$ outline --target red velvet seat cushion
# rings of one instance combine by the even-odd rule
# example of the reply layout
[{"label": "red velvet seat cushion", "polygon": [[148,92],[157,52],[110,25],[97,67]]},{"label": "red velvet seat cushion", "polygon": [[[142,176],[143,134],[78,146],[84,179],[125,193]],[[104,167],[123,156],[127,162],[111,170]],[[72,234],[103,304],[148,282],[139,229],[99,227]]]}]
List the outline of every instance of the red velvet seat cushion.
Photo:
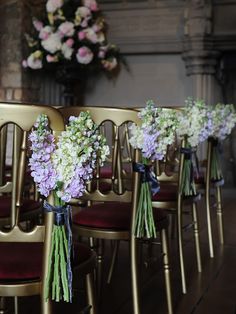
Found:
[{"label": "red velvet seat cushion", "polygon": [[43,243],[0,243],[0,250],[1,254],[0,263],[0,281],[7,280],[28,280],[39,279],[41,275],[42,267],[42,257]]},{"label": "red velvet seat cushion", "polygon": [[[107,182],[99,182],[99,190],[103,193],[105,193],[111,190],[111,183]],[[93,182],[92,185],[92,190],[95,190],[97,187],[96,182]]]},{"label": "red velvet seat cushion", "polygon": [[197,184],[205,184],[205,180],[204,175],[199,174],[201,175],[197,176],[194,176],[194,182]]},{"label": "red velvet seat cushion", "polygon": [[160,191],[152,197],[152,201],[166,202],[169,201],[177,201],[177,186],[170,185],[168,186],[161,186]]},{"label": "red velvet seat cushion", "polygon": [[[0,250],[1,254],[0,263],[0,281],[7,281],[30,280],[36,280],[41,277],[42,267],[42,261],[43,243],[0,243]],[[89,259],[91,255],[91,250],[86,246],[77,242],[74,246],[74,255],[73,266],[77,266]]]},{"label": "red velvet seat cushion", "polygon": [[[112,167],[108,165],[106,165],[100,168],[100,178],[108,178],[108,179],[112,177]],[[124,164],[122,165],[125,172],[126,171],[128,173],[132,172],[131,171],[131,167],[129,162],[128,164]]]},{"label": "red velvet seat cushion", "polygon": [[[9,216],[10,215],[11,201],[11,197],[1,196],[0,199],[0,218],[4,218]],[[27,199],[24,200],[20,210],[21,213],[26,213],[40,208],[41,204],[42,203],[33,200]]]},{"label": "red velvet seat cushion", "polygon": [[[131,218],[131,214],[132,208],[130,203],[110,202],[106,202],[104,203],[96,204],[90,207],[83,208],[82,210],[73,216],[73,222],[75,225],[94,228],[103,229],[124,230],[130,230]],[[154,217],[156,223],[157,229],[161,229],[166,227],[168,225],[168,221],[166,213],[162,210],[158,209],[153,209]]]}]

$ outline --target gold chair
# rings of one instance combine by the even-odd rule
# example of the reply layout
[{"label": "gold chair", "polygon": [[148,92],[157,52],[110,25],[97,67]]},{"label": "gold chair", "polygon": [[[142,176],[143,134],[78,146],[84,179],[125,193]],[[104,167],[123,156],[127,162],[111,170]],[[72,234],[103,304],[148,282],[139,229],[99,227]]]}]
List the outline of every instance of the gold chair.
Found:
[{"label": "gold chair", "polygon": [[[12,167],[13,161],[13,156],[18,158],[20,151],[21,133],[20,129],[16,126],[12,124],[7,125],[3,126],[0,132],[0,144],[1,146],[0,163],[0,225],[10,225],[10,219],[11,207],[14,206],[14,202],[11,197],[13,186],[12,179],[14,175],[13,172],[14,168]],[[42,203],[35,196],[33,179],[30,175],[30,173],[28,169],[25,174],[24,183],[24,195],[22,199],[20,214],[19,220],[29,222],[33,220],[35,221],[38,217],[41,212],[42,207]]]},{"label": "gold chair", "polygon": [[[53,213],[45,213],[45,225],[36,225],[33,230],[25,232],[23,225],[19,223],[19,219],[21,208],[26,165],[26,161],[28,141],[28,134],[36,120],[39,114],[47,114],[51,128],[56,138],[64,129],[64,122],[62,117],[58,111],[50,107],[44,106],[4,103],[0,103],[0,129],[10,123],[16,125],[17,131],[13,133],[19,138],[18,135],[21,131],[20,152],[17,150],[13,150],[13,159],[12,196],[11,194],[12,205],[10,221],[10,226],[1,228],[0,233],[0,248],[1,252],[0,267],[0,297],[15,297],[15,313],[18,313],[17,302],[17,297],[25,296],[40,295],[41,299],[41,313],[48,314],[52,313],[52,309],[50,300],[45,300],[44,286],[48,269],[49,256],[51,241],[51,236],[54,218]],[[74,261],[75,270],[79,275],[85,274],[87,283],[89,302],[92,306],[91,313],[96,314],[96,306],[94,302],[93,285],[92,277],[95,265],[95,254],[87,247],[76,246],[80,252],[79,259]],[[51,194],[47,201],[53,206],[53,198]]]},{"label": "gold chair", "polygon": [[207,142],[207,154],[206,163],[205,171],[195,178],[195,182],[198,189],[203,191],[205,197],[205,201],[207,220],[207,227],[208,235],[209,249],[210,257],[213,258],[214,256],[214,248],[212,226],[212,220],[211,215],[212,217],[211,208],[216,207],[217,221],[218,232],[220,244],[224,244],[224,234],[223,221],[222,198],[222,192],[221,190],[224,183],[224,179],[218,180],[211,180],[212,157],[214,148],[215,142],[210,139]]},{"label": "gold chair", "polygon": [[[160,184],[160,190],[152,199],[152,204],[154,208],[167,210],[171,215],[172,221],[172,236],[175,225],[175,218],[177,215],[177,228],[178,250],[179,259],[181,274],[182,291],[184,294],[187,292],[183,245],[183,230],[190,228],[188,223],[185,227],[183,224],[184,206],[191,206],[192,212],[192,226],[194,234],[197,266],[198,272],[202,272],[201,260],[199,236],[198,218],[197,209],[197,202],[199,199],[200,195],[186,199],[182,194],[181,189],[183,169],[184,155],[182,152],[180,155],[181,148],[185,148],[185,140],[183,140],[179,146],[170,147],[163,161],[155,161],[155,172]],[[162,107],[165,111],[173,110],[180,111],[183,107]],[[139,111],[143,108],[133,108],[137,111]]]},{"label": "gold chair", "polygon": [[[124,127],[126,127],[129,122],[140,123],[136,111],[125,109],[98,107],[67,107],[59,110],[67,120],[71,115],[78,116],[81,111],[88,110],[95,123],[103,128],[109,128],[103,133],[108,135],[106,136],[111,148],[111,157],[110,159],[112,171],[106,173],[106,180],[109,179],[111,190],[104,193],[100,187],[100,174],[103,170],[98,166],[96,173],[96,184],[91,184],[82,199],[90,202],[90,206],[81,209],[78,213],[73,216],[73,223],[75,231],[81,236],[89,238],[115,241],[128,240],[130,244],[131,258],[132,293],[133,297],[133,314],[140,314],[140,306],[137,257],[137,245],[139,241],[135,238],[132,232],[134,228],[134,219],[136,214],[138,193],[140,179],[138,173],[134,173],[133,188],[130,190],[127,189],[126,182],[123,178],[128,166],[132,165],[131,161],[123,163],[123,159],[121,155],[121,139]],[[161,242],[162,246],[166,293],[167,297],[168,313],[173,313],[172,304],[169,259],[167,240],[168,217],[164,211],[154,210],[154,214],[157,231],[161,233]],[[101,266],[102,262],[102,252],[98,252],[98,265]],[[136,150],[133,161],[138,162],[140,157]],[[73,204],[78,203],[78,200],[73,200]],[[108,178],[110,172],[111,177]]]}]

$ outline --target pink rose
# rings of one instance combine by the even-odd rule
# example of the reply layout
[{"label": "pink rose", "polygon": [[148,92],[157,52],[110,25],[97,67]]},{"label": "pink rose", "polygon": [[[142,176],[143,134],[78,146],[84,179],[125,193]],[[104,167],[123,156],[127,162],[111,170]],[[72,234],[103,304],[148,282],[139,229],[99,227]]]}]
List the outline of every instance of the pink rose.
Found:
[{"label": "pink rose", "polygon": [[83,0],[83,3],[85,7],[87,7],[92,11],[98,11],[98,5],[96,1],[94,0]]},{"label": "pink rose", "polygon": [[108,48],[108,46],[101,46],[99,49],[98,56],[99,58],[104,59],[106,55]]},{"label": "pink rose", "polygon": [[94,56],[92,51],[87,47],[86,46],[82,46],[82,47],[78,49],[76,56],[78,62],[82,64],[88,64],[92,61],[93,57]]},{"label": "pink rose", "polygon": [[48,55],[46,57],[47,62],[50,63],[57,62],[58,60],[58,58],[56,56]]},{"label": "pink rose", "polygon": [[28,66],[27,60],[23,60],[22,62],[22,66],[25,68],[29,67]]},{"label": "pink rose", "polygon": [[33,18],[33,24],[35,28],[39,33],[43,27],[43,23],[37,19],[35,18]]},{"label": "pink rose", "polygon": [[75,41],[71,38],[67,39],[65,43],[66,43],[67,46],[71,48],[73,46],[74,42]]},{"label": "pink rose", "polygon": [[83,31],[79,31],[81,32],[78,32],[78,36],[79,40],[81,40],[85,39],[86,35],[87,34]]}]

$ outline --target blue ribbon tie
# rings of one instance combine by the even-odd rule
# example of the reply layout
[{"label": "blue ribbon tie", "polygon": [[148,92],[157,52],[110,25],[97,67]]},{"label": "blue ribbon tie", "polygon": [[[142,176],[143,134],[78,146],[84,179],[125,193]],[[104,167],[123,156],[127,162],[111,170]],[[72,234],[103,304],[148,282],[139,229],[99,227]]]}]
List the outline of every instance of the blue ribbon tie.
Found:
[{"label": "blue ribbon tie", "polygon": [[141,174],[141,181],[142,183],[147,182],[149,183],[151,189],[152,195],[154,195],[159,192],[160,188],[160,186],[159,182],[156,177],[153,171],[152,170],[152,166],[143,164],[141,163],[137,163],[133,162],[133,171]]}]

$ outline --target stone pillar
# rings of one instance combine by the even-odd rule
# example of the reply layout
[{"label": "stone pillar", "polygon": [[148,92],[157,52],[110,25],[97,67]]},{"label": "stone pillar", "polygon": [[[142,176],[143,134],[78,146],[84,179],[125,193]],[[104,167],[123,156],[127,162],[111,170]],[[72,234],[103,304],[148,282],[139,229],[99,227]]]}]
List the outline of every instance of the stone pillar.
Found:
[{"label": "stone pillar", "polygon": [[29,2],[18,0],[0,0],[0,19],[1,21],[0,38],[0,101],[14,101],[19,102],[23,101],[32,102],[36,102],[38,98],[38,93],[39,87],[37,81],[31,78],[31,73],[25,71],[22,66],[23,54],[23,48],[25,44],[24,37],[25,30],[29,21],[30,14],[29,14]]},{"label": "stone pillar", "polygon": [[192,77],[193,91],[193,95],[194,99],[202,99],[206,101],[206,103],[213,104],[222,100],[222,94],[221,87],[217,79],[217,72],[219,68],[220,52],[215,50],[212,35],[212,5],[210,0],[188,0],[185,10],[185,36],[183,44],[183,59],[185,62],[187,75]]}]

